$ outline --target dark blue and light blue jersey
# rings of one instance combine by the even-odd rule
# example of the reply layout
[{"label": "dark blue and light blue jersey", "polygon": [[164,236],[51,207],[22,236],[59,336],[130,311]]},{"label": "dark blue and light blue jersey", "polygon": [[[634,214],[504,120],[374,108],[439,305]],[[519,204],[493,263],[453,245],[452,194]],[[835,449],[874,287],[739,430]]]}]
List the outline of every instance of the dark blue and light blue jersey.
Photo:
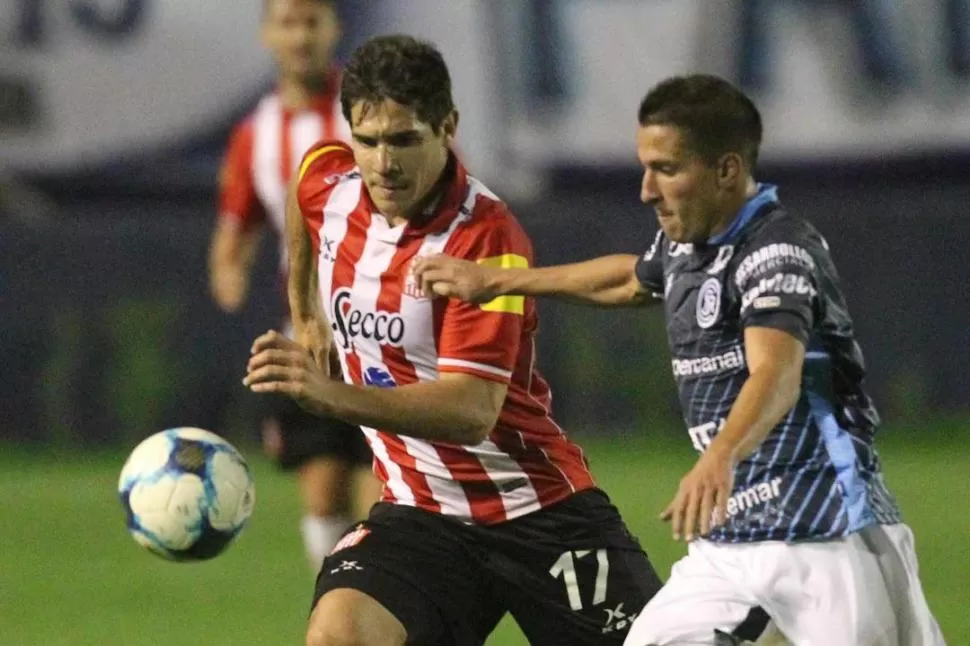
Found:
[{"label": "dark blue and light blue jersey", "polygon": [[673,370],[689,434],[696,449],[702,452],[720,431],[748,375],[743,332],[749,326],[779,328],[801,340],[807,348],[801,394],[796,404],[752,455],[736,466],[734,490],[728,504],[728,521],[707,537],[715,541],[802,540],[842,536],[874,523],[900,522],[898,507],[885,485],[872,439],[880,418],[863,387],[865,365],[826,242],[809,222],[789,214],[778,202],[775,187],[761,185],[726,231],[702,245],[673,243],[660,231],[649,251],[638,261],[637,274],[643,285],[664,301]]}]

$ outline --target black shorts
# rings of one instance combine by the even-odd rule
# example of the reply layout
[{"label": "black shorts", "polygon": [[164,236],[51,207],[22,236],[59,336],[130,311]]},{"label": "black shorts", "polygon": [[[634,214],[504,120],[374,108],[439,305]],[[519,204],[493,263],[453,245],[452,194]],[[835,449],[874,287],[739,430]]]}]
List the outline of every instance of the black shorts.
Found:
[{"label": "black shorts", "polygon": [[263,417],[278,420],[283,444],[278,460],[279,466],[285,470],[295,469],[314,457],[336,457],[354,466],[366,467],[372,463],[372,453],[360,428],[334,419],[317,417],[306,412],[289,397],[274,394],[265,396]]},{"label": "black shorts", "polygon": [[324,562],[316,584],[314,604],[330,589],[354,588],[376,599],[406,627],[409,645],[481,646],[506,612],[511,613],[531,644],[554,646],[621,644],[637,614],[662,584],[635,537],[631,535],[605,493],[595,489],[580,493],[548,508],[501,524],[488,526],[467,525],[442,515],[384,502],[375,506],[367,520],[351,529]]}]

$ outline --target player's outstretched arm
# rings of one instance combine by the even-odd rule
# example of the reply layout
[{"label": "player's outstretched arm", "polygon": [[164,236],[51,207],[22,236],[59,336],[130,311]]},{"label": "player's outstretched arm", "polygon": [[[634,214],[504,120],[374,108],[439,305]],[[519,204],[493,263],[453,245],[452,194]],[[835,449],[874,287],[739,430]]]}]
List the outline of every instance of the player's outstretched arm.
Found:
[{"label": "player's outstretched arm", "polygon": [[317,364],[329,376],[334,363],[332,349],[332,332],[321,305],[318,291],[316,264],[310,239],[304,223],[297,195],[299,177],[290,183],[285,212],[285,231],[288,261],[287,294],[296,341],[309,352]]},{"label": "player's outstretched arm", "polygon": [[749,376],[742,387],[724,425],[705,450],[694,467],[682,480],[675,498],[661,514],[661,519],[671,521],[674,540],[682,538],[688,541],[708,533],[713,525],[721,524],[726,518],[727,503],[733,488],[733,470],[739,461],[749,456],[799,400],[805,349],[803,342],[788,332],[773,328],[752,326],[744,329],[745,353]]},{"label": "player's outstretched arm", "polygon": [[577,263],[539,268],[500,268],[442,255],[419,258],[415,263],[413,271],[425,292],[472,302],[487,302],[497,297],[507,295],[530,296],[551,296],[583,304],[609,307],[643,305],[654,301],[649,291],[643,287],[636,274],[637,255],[615,254]]},{"label": "player's outstretched arm", "polygon": [[494,427],[506,396],[507,388],[505,384],[462,373],[442,373],[437,380],[387,388],[358,386],[330,380],[298,344],[271,330],[255,340],[244,383],[255,393],[278,393],[294,398],[306,411],[320,416],[333,417],[351,423],[426,440],[472,445],[482,442]]}]

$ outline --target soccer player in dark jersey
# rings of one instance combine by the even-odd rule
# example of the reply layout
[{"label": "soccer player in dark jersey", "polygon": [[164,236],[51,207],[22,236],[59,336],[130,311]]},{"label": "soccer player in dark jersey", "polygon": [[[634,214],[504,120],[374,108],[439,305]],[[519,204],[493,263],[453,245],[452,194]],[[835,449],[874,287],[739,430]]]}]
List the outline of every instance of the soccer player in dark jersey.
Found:
[{"label": "soccer player in dark jersey", "polygon": [[762,135],[761,117],[751,100],[728,82],[709,75],[668,78],[648,92],[640,107],[636,149],[643,168],[641,200],[655,210],[661,230],[643,256],[614,255],[557,267],[502,270],[439,256],[420,260],[414,270],[424,290],[476,302],[504,295],[551,295],[603,306],[663,303],[675,377],[690,439],[701,455],[661,517],[672,524],[674,538],[689,541],[688,555],[674,566],[670,580],[639,616],[625,643],[629,646],[732,643],[731,635],[755,606],[762,606],[782,632],[796,644],[857,645],[934,645],[944,643],[918,581],[913,538],[885,484],[872,440],[880,419],[863,386],[864,363],[827,243],[809,221],[784,209],[775,187],[757,183],[753,176]]}]

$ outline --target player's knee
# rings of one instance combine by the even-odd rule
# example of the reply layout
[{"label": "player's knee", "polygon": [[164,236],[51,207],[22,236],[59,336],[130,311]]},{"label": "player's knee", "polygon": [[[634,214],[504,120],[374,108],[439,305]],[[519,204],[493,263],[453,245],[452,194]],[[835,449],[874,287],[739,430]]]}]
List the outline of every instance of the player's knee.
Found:
[{"label": "player's knee", "polygon": [[376,600],[358,590],[343,588],[327,592],[319,601],[311,614],[306,637],[306,646],[404,646],[406,639],[406,632],[402,624]]}]

